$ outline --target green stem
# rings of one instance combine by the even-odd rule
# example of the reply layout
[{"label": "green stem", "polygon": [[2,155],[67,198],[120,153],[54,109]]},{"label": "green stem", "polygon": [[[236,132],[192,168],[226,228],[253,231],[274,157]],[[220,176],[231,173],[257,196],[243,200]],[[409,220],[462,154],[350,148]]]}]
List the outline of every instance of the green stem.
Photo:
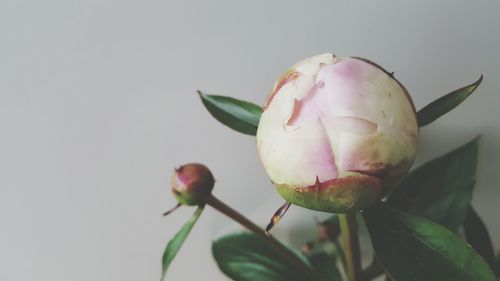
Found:
[{"label": "green stem", "polygon": [[221,201],[212,195],[208,199],[206,203],[210,206],[237,222],[265,240],[285,259],[291,263],[297,268],[309,276],[310,280],[323,280],[320,276],[303,262],[300,258],[291,251],[280,242],[273,237],[266,234],[264,230],[255,224],[244,216]]},{"label": "green stem", "polygon": [[341,231],[340,237],[343,250],[345,257],[345,270],[349,281],[361,281],[361,262],[359,242],[358,232],[356,218],[356,213],[349,213],[347,214],[339,214],[340,227]]}]

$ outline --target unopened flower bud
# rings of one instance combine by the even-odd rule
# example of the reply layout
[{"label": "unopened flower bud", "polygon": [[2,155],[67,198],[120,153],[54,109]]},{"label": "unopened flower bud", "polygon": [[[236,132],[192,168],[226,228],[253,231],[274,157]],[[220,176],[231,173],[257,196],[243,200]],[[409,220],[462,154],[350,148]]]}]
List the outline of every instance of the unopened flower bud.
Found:
[{"label": "unopened flower bud", "polygon": [[171,184],[172,190],[178,202],[184,205],[197,205],[204,204],[211,193],[215,182],[213,175],[207,167],[201,164],[195,163],[190,163],[177,168],[171,178]]},{"label": "unopened flower bud", "polygon": [[276,83],[264,106],[257,133],[257,149],[265,169],[282,197],[290,203],[311,209],[329,212],[350,212],[364,208],[383,197],[407,172],[414,160],[418,134],[418,128],[414,106],[410,97],[405,88],[389,73],[376,64],[365,59],[352,57],[340,58],[328,53],[301,61],[288,70]]}]

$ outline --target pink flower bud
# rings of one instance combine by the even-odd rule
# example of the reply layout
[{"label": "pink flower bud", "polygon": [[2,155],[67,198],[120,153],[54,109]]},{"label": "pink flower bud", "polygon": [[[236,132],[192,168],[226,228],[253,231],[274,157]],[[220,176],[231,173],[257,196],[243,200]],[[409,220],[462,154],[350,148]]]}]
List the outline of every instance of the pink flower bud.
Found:
[{"label": "pink flower bud", "polygon": [[364,208],[383,197],[407,172],[414,160],[418,135],[418,128],[415,111],[411,98],[404,87],[389,73],[376,64],[365,59],[352,57],[343,58],[327,53],[301,61],[288,70],[276,83],[264,106],[257,133],[257,149],[266,171],[276,186],[277,190],[288,202],[311,209],[330,212],[350,212]]},{"label": "pink flower bud", "polygon": [[201,164],[195,163],[187,164],[175,170],[174,174],[172,175],[171,182],[172,191],[179,203],[186,205],[198,205],[203,204],[210,195],[214,186],[215,181],[213,175],[207,167]]}]

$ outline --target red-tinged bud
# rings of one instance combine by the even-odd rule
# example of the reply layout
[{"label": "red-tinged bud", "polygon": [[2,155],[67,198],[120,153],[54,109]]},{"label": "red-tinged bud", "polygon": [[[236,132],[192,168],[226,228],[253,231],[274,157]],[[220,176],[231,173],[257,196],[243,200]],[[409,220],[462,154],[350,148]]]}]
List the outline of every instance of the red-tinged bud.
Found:
[{"label": "red-tinged bud", "polygon": [[214,186],[215,181],[213,176],[209,169],[205,165],[196,163],[190,163],[177,168],[171,178],[171,184],[172,190],[178,202],[184,205],[197,205],[204,204],[211,193]]}]

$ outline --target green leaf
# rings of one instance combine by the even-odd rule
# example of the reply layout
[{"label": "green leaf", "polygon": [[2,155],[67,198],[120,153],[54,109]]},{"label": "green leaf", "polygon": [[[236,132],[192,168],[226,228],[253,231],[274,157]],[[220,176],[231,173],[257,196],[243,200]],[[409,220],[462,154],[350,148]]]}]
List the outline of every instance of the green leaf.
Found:
[{"label": "green leaf", "polygon": [[482,74],[479,79],[475,82],[471,84],[456,90],[443,96],[432,102],[417,112],[417,117],[418,123],[420,127],[426,126],[453,109],[463,102],[479,85],[483,78]]},{"label": "green leaf", "polygon": [[496,260],[494,268],[495,272],[497,276],[500,276],[500,253],[499,253],[496,258]]},{"label": "green leaf", "polygon": [[337,257],[326,252],[322,251],[317,253],[312,254],[307,257],[310,263],[326,280],[333,281],[342,281],[342,277],[337,267],[336,263]]},{"label": "green leaf", "polygon": [[239,132],[249,135],[256,135],[257,130],[262,110],[260,107],[252,103],[228,97],[215,95],[208,95],[198,91],[203,104],[214,118],[225,125]]},{"label": "green leaf", "polygon": [[495,281],[495,277],[485,261],[468,245],[460,238],[442,226],[424,218],[390,208],[382,204],[376,204],[363,213],[377,257],[391,278],[398,281],[441,281],[445,280],[462,281]]},{"label": "green leaf", "polygon": [[166,274],[168,268],[170,264],[175,257],[191,230],[203,211],[204,205],[200,205],[197,209],[193,215],[176,234],[169,242],[167,246],[163,255],[162,262],[162,275],[161,280],[163,280]]},{"label": "green leaf", "polygon": [[489,234],[487,229],[485,225],[477,213],[470,205],[464,225],[464,229],[466,238],[468,242],[485,260],[492,268],[494,268],[495,260],[495,255],[493,245]]},{"label": "green leaf", "polygon": [[464,145],[452,151],[421,166],[410,173],[394,191],[388,199],[388,204],[399,209],[406,210],[414,214],[423,216],[441,224],[449,228],[450,230],[455,231],[462,225],[465,220],[472,197],[472,194],[475,183],[476,166],[478,155],[478,149],[479,137],[476,138]]},{"label": "green leaf", "polygon": [[[215,259],[220,269],[228,276],[234,280],[239,281],[295,281],[312,280],[304,273],[295,266],[286,260],[271,246],[269,242],[254,234],[248,233],[239,233],[225,236],[215,241],[212,246],[212,251]],[[310,267],[305,260],[303,266]],[[297,255],[291,249],[290,254]]]}]

